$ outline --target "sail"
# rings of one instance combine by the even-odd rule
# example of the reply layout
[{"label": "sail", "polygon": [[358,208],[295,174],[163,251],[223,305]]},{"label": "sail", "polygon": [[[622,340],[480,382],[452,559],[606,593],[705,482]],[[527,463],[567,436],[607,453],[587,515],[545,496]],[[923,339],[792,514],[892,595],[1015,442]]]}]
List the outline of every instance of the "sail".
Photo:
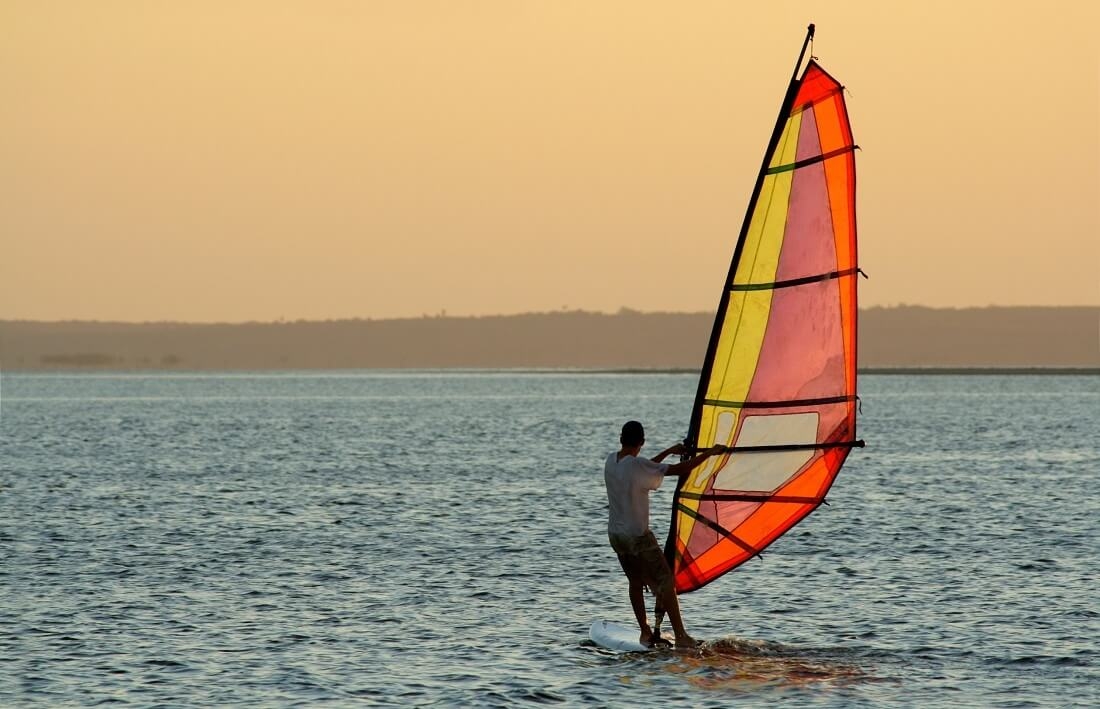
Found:
[{"label": "sail", "polygon": [[812,59],[788,89],[736,246],[707,353],[686,443],[700,449],[720,444],[732,447],[731,453],[711,457],[677,485],[666,553],[673,568],[678,593],[695,590],[755,556],[821,504],[852,446],[863,446],[856,438],[856,238],[854,145],[841,85]]}]

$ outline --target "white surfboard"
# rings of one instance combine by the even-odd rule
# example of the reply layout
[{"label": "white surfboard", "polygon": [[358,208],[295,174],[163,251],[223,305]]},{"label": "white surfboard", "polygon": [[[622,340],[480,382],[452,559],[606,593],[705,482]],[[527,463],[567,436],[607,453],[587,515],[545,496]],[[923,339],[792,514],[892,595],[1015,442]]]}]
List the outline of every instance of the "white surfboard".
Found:
[{"label": "white surfboard", "polygon": [[656,648],[645,646],[639,642],[639,630],[635,627],[628,627],[604,620],[596,620],[590,628],[590,639],[603,648],[618,652],[642,652],[651,651]]}]

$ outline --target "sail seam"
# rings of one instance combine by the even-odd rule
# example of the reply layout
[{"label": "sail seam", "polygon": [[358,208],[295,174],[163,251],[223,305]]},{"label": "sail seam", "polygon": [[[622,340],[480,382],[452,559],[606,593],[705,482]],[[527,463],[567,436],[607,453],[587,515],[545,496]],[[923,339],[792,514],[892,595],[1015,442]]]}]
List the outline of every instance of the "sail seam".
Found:
[{"label": "sail seam", "polygon": [[726,408],[757,409],[785,408],[850,402],[854,402],[858,398],[854,395],[839,395],[841,396],[773,401],[732,401],[717,399],[704,399],[704,405],[717,406]]},{"label": "sail seam", "polygon": [[858,266],[844,270],[828,272],[823,274],[767,283],[731,284],[728,290],[735,291],[746,291],[769,290],[798,286],[844,277],[853,276],[859,272]]},{"label": "sail seam", "polygon": [[747,552],[754,555],[759,555],[758,551],[750,545],[716,522],[681,504],[677,504],[680,511],[724,536]]},{"label": "sail seam", "polygon": [[801,160],[795,162],[768,168],[767,174],[771,175],[798,169],[822,162],[837,156],[852,152],[860,146],[852,144],[812,157]]},{"label": "sail seam", "polygon": [[805,102],[793,108],[789,115],[793,116],[801,113],[840,94],[845,90],[845,86],[837,86],[836,88],[829,91],[812,101]]}]

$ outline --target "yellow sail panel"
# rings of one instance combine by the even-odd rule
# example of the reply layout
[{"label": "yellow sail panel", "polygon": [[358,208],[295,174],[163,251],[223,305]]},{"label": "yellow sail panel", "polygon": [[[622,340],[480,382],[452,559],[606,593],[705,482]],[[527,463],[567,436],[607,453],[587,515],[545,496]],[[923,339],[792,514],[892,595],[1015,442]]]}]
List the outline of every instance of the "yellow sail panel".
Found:
[{"label": "yellow sail panel", "polygon": [[[707,398],[741,400],[748,389],[769,315],[771,295],[767,290],[732,294],[726,311],[706,388]],[[734,274],[733,283],[739,283],[774,280],[785,226],[793,175],[789,173],[766,176],[748,228],[743,256]],[[797,143],[793,138],[801,121],[800,115],[787,121],[777,160],[794,160]]]}]

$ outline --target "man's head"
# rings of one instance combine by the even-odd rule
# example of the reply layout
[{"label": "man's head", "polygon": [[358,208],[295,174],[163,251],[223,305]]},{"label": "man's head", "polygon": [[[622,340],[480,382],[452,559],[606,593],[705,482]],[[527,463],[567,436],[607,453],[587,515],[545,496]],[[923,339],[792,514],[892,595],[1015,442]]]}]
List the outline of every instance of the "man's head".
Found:
[{"label": "man's head", "polygon": [[622,428],[620,439],[622,445],[629,448],[638,447],[644,444],[645,438],[644,428],[640,422],[632,420],[625,423]]}]

